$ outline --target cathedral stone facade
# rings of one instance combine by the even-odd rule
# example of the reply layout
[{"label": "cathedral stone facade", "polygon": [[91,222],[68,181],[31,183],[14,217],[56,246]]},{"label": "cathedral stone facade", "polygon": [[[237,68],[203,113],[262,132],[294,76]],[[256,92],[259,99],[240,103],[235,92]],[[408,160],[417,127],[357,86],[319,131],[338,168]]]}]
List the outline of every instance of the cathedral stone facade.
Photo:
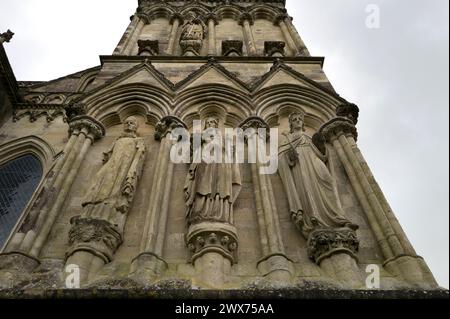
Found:
[{"label": "cathedral stone facade", "polygon": [[[17,82],[3,48],[12,37],[12,32],[2,33],[0,49],[0,243],[0,289],[66,289],[78,273],[81,288],[140,288],[163,287],[176,289],[269,290],[274,288],[367,289],[368,266],[376,265],[380,269],[381,289],[437,289],[438,285],[424,260],[416,254],[371,172],[357,144],[358,107],[337,94],[323,72],[323,58],[311,56],[285,8],[285,0],[209,0],[181,1],[139,0],[137,11],[112,55],[101,56],[101,65],[48,82]],[[278,129],[278,136],[263,136],[255,129],[256,139],[269,145],[278,138],[278,170],[273,174],[261,174],[259,163],[175,163],[170,156],[175,142],[171,134],[177,129],[194,130],[194,121],[201,121],[202,128],[220,131],[230,128]]]}]

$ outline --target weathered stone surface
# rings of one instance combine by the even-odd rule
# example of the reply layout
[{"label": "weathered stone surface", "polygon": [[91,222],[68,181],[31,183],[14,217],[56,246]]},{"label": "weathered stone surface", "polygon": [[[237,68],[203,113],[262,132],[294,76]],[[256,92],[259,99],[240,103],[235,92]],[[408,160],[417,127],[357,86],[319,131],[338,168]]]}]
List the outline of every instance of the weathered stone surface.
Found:
[{"label": "weathered stone surface", "polygon": [[[336,94],[323,70],[323,57],[311,57],[287,14],[284,1],[232,1],[232,10],[226,1],[208,2],[143,0],[112,56],[101,56],[102,65],[47,82],[17,82],[0,43],[0,167],[11,159],[31,153],[43,162],[44,180],[25,210],[0,259],[0,298],[86,298],[90,297],[169,298],[445,298],[449,293],[440,290],[424,260],[417,255],[395,217],[356,144],[359,108]],[[280,155],[280,172],[268,176],[258,175],[259,164],[246,163],[234,168],[219,164],[212,170],[171,162],[170,155],[173,140],[170,133],[177,129],[193,130],[193,120],[207,120],[212,128],[277,128],[280,134],[287,131],[293,145],[285,144]],[[119,172],[124,167],[102,163],[103,153],[113,161],[145,149],[147,153],[133,170],[124,178]],[[83,277],[81,290],[65,290],[66,257],[80,255],[68,262],[78,262]],[[139,134],[130,145],[111,152],[111,146],[123,138],[123,126],[131,116],[139,123]],[[370,265],[379,265],[381,291],[365,290],[366,268]],[[214,193],[221,181],[226,191]],[[204,204],[221,204],[222,210]],[[115,191],[101,192],[111,186]],[[292,114],[302,114],[293,120]]]}]

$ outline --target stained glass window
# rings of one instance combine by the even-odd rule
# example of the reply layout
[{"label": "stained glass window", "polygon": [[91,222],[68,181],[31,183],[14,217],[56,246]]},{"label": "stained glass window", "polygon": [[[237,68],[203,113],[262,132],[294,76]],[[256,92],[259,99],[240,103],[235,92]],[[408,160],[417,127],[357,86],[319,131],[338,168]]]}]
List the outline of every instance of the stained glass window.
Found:
[{"label": "stained glass window", "polygon": [[42,177],[43,171],[41,163],[38,158],[32,155],[25,155],[0,166],[0,248],[2,247],[9,236],[15,225],[39,184]]}]

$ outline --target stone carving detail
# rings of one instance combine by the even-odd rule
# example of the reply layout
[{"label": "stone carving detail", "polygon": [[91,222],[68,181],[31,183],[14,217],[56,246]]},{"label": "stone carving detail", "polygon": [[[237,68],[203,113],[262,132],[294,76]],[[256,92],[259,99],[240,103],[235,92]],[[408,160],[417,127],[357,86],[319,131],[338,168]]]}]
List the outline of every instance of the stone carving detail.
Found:
[{"label": "stone carving detail", "polygon": [[73,118],[70,122],[69,127],[69,134],[71,134],[76,130],[88,129],[89,133],[93,135],[95,139],[101,138],[105,133],[105,129],[102,124],[97,121],[94,119],[88,116],[83,115],[81,116],[77,116]]},{"label": "stone carving detail", "polygon": [[103,259],[106,264],[112,261],[114,254],[119,246],[121,245],[123,240],[121,234],[116,226],[105,220],[86,218],[82,218],[78,216],[72,219],[71,222],[72,227],[69,233],[69,240],[70,248],[67,254],[67,258],[78,251],[87,251]]},{"label": "stone carving detail", "polygon": [[225,40],[227,41],[222,41],[222,55],[225,56],[229,56],[233,57],[242,56],[243,54],[243,42],[238,40]]},{"label": "stone carving detail", "polygon": [[354,126],[358,124],[359,113],[359,109],[357,105],[350,103],[345,103],[347,104],[342,104],[337,107],[336,114],[339,117],[344,117],[348,119],[354,123]]},{"label": "stone carving detail", "polygon": [[44,116],[46,119],[48,123],[49,123],[55,120],[58,116],[62,116],[64,122],[67,122],[67,118],[63,109],[27,109],[25,110],[15,110],[13,114],[13,122],[16,122],[23,118],[27,116],[29,116],[29,122],[33,122],[37,121],[40,117]]},{"label": "stone carving detail", "polygon": [[200,55],[203,44],[204,37],[207,32],[207,27],[201,19],[193,12],[189,12],[182,30],[180,45],[182,49],[184,56],[196,56]]},{"label": "stone carving detail", "polygon": [[307,240],[316,230],[331,230],[344,228],[354,231],[359,227],[352,223],[346,218],[337,194],[335,181],[326,165],[327,155],[322,153],[314,144],[311,138],[304,133],[304,113],[293,113],[289,118],[291,130],[289,133],[284,133],[286,141],[280,146],[280,155],[279,171],[287,194],[292,220]]},{"label": "stone carving detail", "polygon": [[[69,256],[79,250],[84,250],[89,246],[92,251],[97,251],[107,263],[122,240],[123,230],[127,216],[133,200],[140,175],[142,171],[144,158],[146,150],[143,139],[137,137],[138,122],[135,118],[131,117],[124,123],[124,131],[114,144],[111,150],[104,154],[104,165],[92,179],[92,183],[82,203],[83,210],[81,217],[75,217],[71,233],[71,242],[72,246],[69,252]],[[103,244],[98,244],[101,238]],[[109,243],[104,248],[104,243]]]},{"label": "stone carving detail", "polygon": [[355,231],[347,228],[342,229],[320,229],[316,230],[311,233],[307,243],[308,249],[308,254],[311,259],[318,264],[320,264],[322,260],[329,257],[334,254],[344,253],[352,255],[356,260],[359,249],[359,241]]},{"label": "stone carving detail", "polygon": [[284,57],[285,55],[285,46],[286,46],[285,42],[277,41],[267,41],[269,42],[265,42],[265,55],[271,57]]},{"label": "stone carving detail", "polygon": [[223,229],[221,230],[213,230],[197,232],[190,235],[187,243],[189,251],[192,255],[192,260],[194,260],[209,252],[217,252],[221,254],[232,262],[235,262],[238,245],[238,240],[236,236],[233,231],[226,231]]},{"label": "stone carving detail", "polygon": [[[202,222],[220,222],[233,224],[233,205],[239,194],[242,187],[240,172],[238,164],[230,164],[214,163],[208,164],[202,161],[202,163],[193,163],[190,167],[184,188],[185,192],[185,197],[187,208],[187,220],[188,226]],[[219,128],[219,118],[211,117],[206,120],[205,130],[218,133]],[[203,140],[203,143],[212,141]]]},{"label": "stone carving detail", "polygon": [[161,141],[165,136],[174,130],[174,129],[183,127],[186,128],[185,124],[180,120],[178,118],[171,116],[169,116],[164,118],[159,122],[157,124],[155,130],[156,130],[155,137],[156,141]]},{"label": "stone carving detail", "polygon": [[319,133],[324,137],[326,141],[330,142],[341,134],[352,135],[356,141],[358,137],[357,130],[355,126],[352,121],[346,118],[338,117],[333,119],[320,128]]},{"label": "stone carving detail", "polygon": [[139,48],[138,55],[143,56],[155,56],[159,55],[159,41],[157,40],[138,40],[138,46]]},{"label": "stone carving detail", "polygon": [[7,32],[3,33],[0,34],[0,43],[2,43],[2,44],[6,42],[7,43],[9,43],[12,38],[13,38],[14,34],[11,30],[7,30]]}]

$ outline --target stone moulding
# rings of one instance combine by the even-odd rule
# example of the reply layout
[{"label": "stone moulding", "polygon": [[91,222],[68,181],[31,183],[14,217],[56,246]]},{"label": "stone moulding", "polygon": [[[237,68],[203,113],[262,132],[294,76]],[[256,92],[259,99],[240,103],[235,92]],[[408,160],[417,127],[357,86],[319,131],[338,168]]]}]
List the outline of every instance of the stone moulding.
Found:
[{"label": "stone moulding", "polygon": [[69,233],[69,241],[70,247],[66,255],[66,259],[67,259],[76,252],[81,251],[87,251],[100,258],[106,263],[104,264],[111,262],[116,251],[123,241],[122,236],[115,226],[107,221],[87,218],[81,218],[77,216],[71,220],[72,227]]},{"label": "stone moulding", "polygon": [[358,133],[354,123],[350,120],[346,118],[342,117],[336,117],[322,126],[319,130],[319,133],[322,134],[326,141],[331,141],[342,133],[345,134],[349,134],[353,136],[356,142],[358,138]]},{"label": "stone moulding", "polygon": [[333,255],[343,253],[348,254],[358,261],[357,255],[359,248],[359,241],[355,231],[347,228],[343,228],[341,229],[317,229],[310,234],[307,245],[309,258],[320,265],[321,261]]},{"label": "stone moulding", "polygon": [[200,223],[190,227],[187,237],[187,246],[191,255],[191,262],[195,264],[195,260],[208,253],[215,252],[230,260],[233,265],[237,260],[238,239],[236,226],[220,223]]},{"label": "stone moulding", "polygon": [[104,136],[106,132],[105,127],[100,122],[89,116],[83,115],[79,116],[77,116],[73,118],[70,122],[69,127],[69,131],[70,135],[77,129],[81,130],[84,128],[88,128],[90,133],[92,133],[95,139],[98,139]]}]

